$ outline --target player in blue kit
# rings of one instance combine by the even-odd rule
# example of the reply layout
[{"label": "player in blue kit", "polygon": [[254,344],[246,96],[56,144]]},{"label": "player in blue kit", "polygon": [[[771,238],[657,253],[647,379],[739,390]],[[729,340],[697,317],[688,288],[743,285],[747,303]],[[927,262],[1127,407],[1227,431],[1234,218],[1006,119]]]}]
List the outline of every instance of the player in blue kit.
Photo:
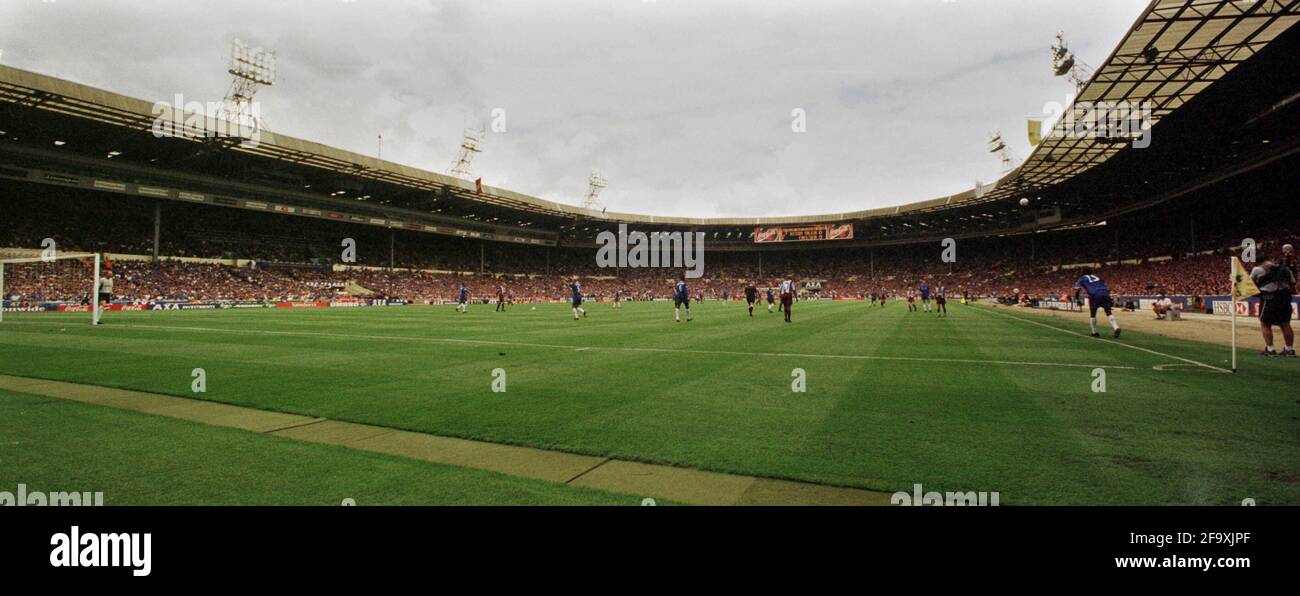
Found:
[{"label": "player in blue kit", "polygon": [[459,290],[457,310],[463,314],[467,312],[467,306],[469,294],[467,287],[462,283]]},{"label": "player in blue kit", "polygon": [[931,290],[930,285],[923,278],[918,287],[924,311],[928,313],[931,312],[930,292]]},{"label": "player in blue kit", "polygon": [[1084,268],[1080,277],[1074,285],[1076,302],[1081,304],[1079,297],[1080,290],[1086,291],[1089,300],[1091,333],[1092,337],[1099,337],[1097,326],[1097,309],[1103,309],[1113,330],[1114,337],[1119,339],[1121,331],[1113,312],[1113,302],[1107,286],[1098,276],[1094,275],[1091,268]]},{"label": "player in blue kit", "polygon": [[690,310],[690,298],[688,286],[685,280],[685,275],[681,274],[675,286],[674,290],[675,322],[681,322],[680,316],[681,308],[685,306],[687,319],[688,323],[693,319]]},{"label": "player in blue kit", "polygon": [[766,295],[767,307],[769,314],[774,313],[774,303],[775,299],[774,288],[770,286],[766,287]]},{"label": "player in blue kit", "polygon": [[584,319],[588,314],[582,307],[583,297],[578,279],[575,275],[568,286],[572,294],[572,307],[574,320],[578,320],[580,314]]}]

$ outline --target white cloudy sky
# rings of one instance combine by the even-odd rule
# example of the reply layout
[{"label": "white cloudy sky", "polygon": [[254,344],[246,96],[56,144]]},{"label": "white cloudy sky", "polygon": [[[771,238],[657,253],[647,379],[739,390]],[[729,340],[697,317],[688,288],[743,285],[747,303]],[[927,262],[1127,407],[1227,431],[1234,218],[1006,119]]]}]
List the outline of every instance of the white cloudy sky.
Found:
[{"label": "white cloudy sky", "polygon": [[[1001,165],[984,150],[989,131],[1002,129],[1021,158],[1027,154],[1024,118],[1041,114],[1045,102],[1064,102],[1071,87],[1050,74],[1049,45],[1062,28],[1085,63],[1100,65],[1140,13],[1146,0],[471,0],[442,2],[430,0],[3,0],[0,4],[0,62],[151,100],[220,100],[227,88],[228,44],[236,37],[278,50],[279,83],[259,94],[264,121],[274,131],[372,155],[382,133],[384,158],[440,172],[449,168],[466,124],[488,124],[493,108],[505,109],[507,131],[488,134],[474,169],[490,184],[562,202],[579,203],[591,168],[600,168],[611,182],[602,201],[615,211],[696,216],[824,213],[891,205],[955,193],[996,178]],[[791,132],[791,110],[806,112],[807,132]]]}]

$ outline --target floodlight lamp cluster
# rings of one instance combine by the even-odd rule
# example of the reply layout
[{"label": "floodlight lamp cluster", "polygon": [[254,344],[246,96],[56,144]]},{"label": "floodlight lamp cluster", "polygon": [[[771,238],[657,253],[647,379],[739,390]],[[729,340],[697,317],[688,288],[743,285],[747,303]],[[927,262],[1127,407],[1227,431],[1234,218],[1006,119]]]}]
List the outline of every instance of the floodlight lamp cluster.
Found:
[{"label": "floodlight lamp cluster", "polygon": [[605,211],[598,198],[601,191],[608,186],[608,182],[604,176],[597,170],[592,170],[588,180],[588,192],[584,199],[582,206],[587,209]]},{"label": "floodlight lamp cluster", "polygon": [[1076,86],[1076,91],[1081,90],[1092,75],[1092,71],[1088,66],[1079,60],[1069,48],[1062,32],[1057,32],[1056,37],[1056,42],[1051,46],[1053,71],[1055,77],[1064,77]]},{"label": "floodlight lamp cluster", "polygon": [[1011,151],[1004,140],[1000,131],[991,132],[987,145],[988,151],[998,157],[1002,165],[1004,171],[1009,171],[1013,166],[1016,160]]},{"label": "floodlight lamp cluster", "polygon": [[468,127],[464,132],[458,155],[449,168],[447,174],[457,177],[467,179],[473,178],[472,162],[475,154],[482,152],[482,143],[484,131]]},{"label": "floodlight lamp cluster", "polygon": [[275,52],[266,50],[260,47],[256,48],[249,48],[242,40],[236,39],[232,45],[229,73],[236,77],[248,80],[261,85],[271,86],[275,84],[276,74],[276,59]]}]

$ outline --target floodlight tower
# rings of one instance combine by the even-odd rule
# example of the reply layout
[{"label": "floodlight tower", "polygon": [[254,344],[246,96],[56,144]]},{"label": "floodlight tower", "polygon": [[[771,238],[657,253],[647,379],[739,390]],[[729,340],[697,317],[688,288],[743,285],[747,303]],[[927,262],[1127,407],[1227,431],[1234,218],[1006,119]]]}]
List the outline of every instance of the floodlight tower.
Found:
[{"label": "floodlight tower", "polygon": [[1000,131],[995,131],[991,135],[987,144],[989,153],[993,154],[999,158],[1002,164],[1003,171],[1009,171],[1013,166],[1015,158],[1003,139]]},{"label": "floodlight tower", "polygon": [[1080,92],[1082,88],[1093,75],[1093,70],[1076,57],[1073,52],[1069,50],[1068,45],[1064,38],[1063,32],[1057,32],[1056,41],[1051,48],[1052,52],[1053,70],[1054,75],[1058,77],[1064,77],[1076,87],[1076,93]]},{"label": "floodlight tower", "polygon": [[467,128],[464,133],[462,142],[457,159],[451,165],[448,171],[449,175],[465,179],[473,179],[472,168],[473,156],[482,151],[483,130]]},{"label": "floodlight tower", "polygon": [[276,56],[274,51],[265,50],[260,47],[251,49],[239,39],[235,39],[232,44],[228,73],[233,76],[230,88],[223,101],[222,116],[231,123],[253,126],[254,130],[260,129],[261,123],[258,110],[254,109],[253,99],[257,91],[263,86],[273,86],[276,78]]},{"label": "floodlight tower", "polygon": [[607,187],[607,180],[596,170],[592,170],[588,180],[589,188],[581,207],[591,210],[603,210],[598,198],[601,191]]}]

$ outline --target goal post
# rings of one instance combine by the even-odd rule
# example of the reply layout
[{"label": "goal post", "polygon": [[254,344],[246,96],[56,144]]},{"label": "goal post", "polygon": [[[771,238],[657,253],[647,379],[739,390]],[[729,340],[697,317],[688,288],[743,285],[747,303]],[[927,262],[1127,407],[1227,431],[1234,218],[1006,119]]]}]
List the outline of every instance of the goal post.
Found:
[{"label": "goal post", "polygon": [[68,304],[79,305],[84,300],[91,315],[91,325],[98,325],[102,313],[99,298],[101,279],[101,259],[99,253],[63,253],[50,256],[0,258],[0,322],[4,321],[4,309],[21,303]]}]

